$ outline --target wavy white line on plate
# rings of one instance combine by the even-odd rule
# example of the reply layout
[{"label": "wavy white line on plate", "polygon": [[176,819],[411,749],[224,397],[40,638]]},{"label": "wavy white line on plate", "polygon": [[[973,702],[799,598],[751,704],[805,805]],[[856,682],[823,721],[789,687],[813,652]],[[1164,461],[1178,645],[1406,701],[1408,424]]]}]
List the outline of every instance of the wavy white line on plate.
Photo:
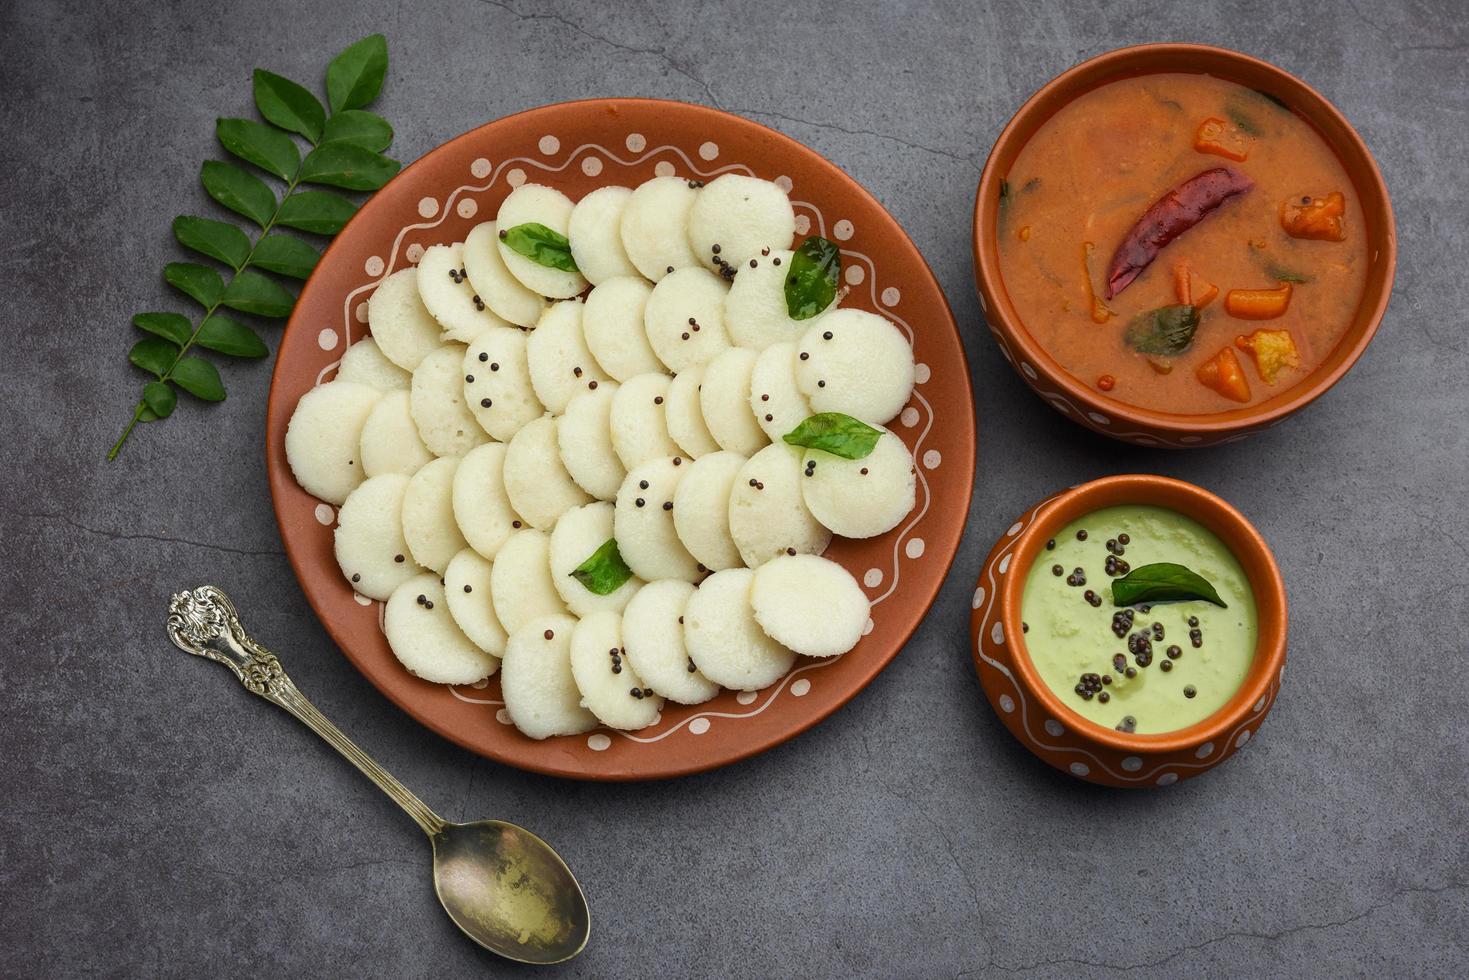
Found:
[{"label": "wavy white line on plate", "polygon": [[651,737],[640,737],[629,732],[617,731],[616,733],[632,741],[645,744],[655,743],[664,739],[697,720],[714,718],[725,719],[739,719],[757,716],[770,707],[795,677],[800,674],[816,670],[830,665],[840,658],[831,658],[821,660],[790,672],[779,681],[769,699],[752,711],[740,713],[713,711],[699,712],[685,719],[668,730]]}]

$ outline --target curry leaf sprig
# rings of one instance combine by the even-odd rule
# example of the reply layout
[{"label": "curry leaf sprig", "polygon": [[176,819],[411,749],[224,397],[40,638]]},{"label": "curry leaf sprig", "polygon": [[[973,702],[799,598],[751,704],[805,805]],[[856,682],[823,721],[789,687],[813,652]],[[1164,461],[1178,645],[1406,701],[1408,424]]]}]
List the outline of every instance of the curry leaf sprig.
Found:
[{"label": "curry leaf sprig", "polygon": [[[377,190],[400,170],[401,163],[381,154],[392,142],[393,128],[379,116],[364,109],[378,97],[388,65],[385,37],[373,34],[344,49],[329,65],[325,76],[329,110],[308,89],[282,76],[257,68],[253,76],[253,100],[264,121],[220,118],[214,133],[226,152],[248,166],[213,159],[202,164],[201,183],[211,199],[254,225],[249,234],[233,223],[185,214],[173,219],[173,234],[183,247],[217,264],[172,261],[163,268],[164,280],[203,309],[197,320],[176,312],[150,312],[135,314],[132,324],[149,335],[130,348],[129,361],[149,375],[129,423],[107,456],[114,460],[137,424],[168,418],[175,410],[178,388],[205,402],[220,402],[227,396],[218,369],[196,351],[200,348],[230,357],[263,358],[270,350],[254,328],[220,311],[225,309],[267,319],[283,319],[291,313],[296,296],[268,274],[305,281],[320,257],[315,245],[276,229],[286,228],[328,238],[337,233],[358,209],[355,201],[332,191],[305,189],[301,185],[318,185],[359,192]],[[279,193],[256,170],[284,185]],[[297,136],[308,144],[304,157]]]}]

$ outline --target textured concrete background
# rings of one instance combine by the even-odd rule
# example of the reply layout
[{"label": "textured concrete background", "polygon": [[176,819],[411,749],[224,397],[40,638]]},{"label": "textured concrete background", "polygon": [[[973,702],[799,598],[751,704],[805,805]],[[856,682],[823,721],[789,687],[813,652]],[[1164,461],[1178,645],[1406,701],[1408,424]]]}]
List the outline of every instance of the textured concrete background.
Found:
[{"label": "textured concrete background", "polygon": [[[542,0],[205,4],[6,0],[0,7],[0,273],[6,304],[0,391],[0,537],[5,547],[0,662],[0,975],[444,976],[516,973],[458,936],[433,899],[425,841],[394,806],[290,717],[242,692],[223,670],[175,652],[161,630],[169,591],[210,580],[227,589],[319,707],[450,819],[499,815],[551,839],[579,874],[595,906],[593,945],[560,976],[1238,975],[1450,975],[1469,951],[1469,507],[1469,349],[1464,311],[1469,18],[1462,3],[1120,2],[1105,5],[669,2],[584,6]],[[250,114],[249,69],[258,65],[311,81],[344,43],[379,29],[390,37],[392,66],[381,105],[406,161],[480,122],[538,104],[596,95],[648,95],[714,104],[779,128],[836,161],[883,200],[931,260],[963,326],[979,404],[982,468],[964,544],[938,603],[908,648],[864,694],[818,729],[762,757],[714,774],[656,785],[590,786],[521,773],[475,758],[421,729],[374,691],[327,640],[291,577],[270,511],[260,442],[270,364],[229,365],[225,405],[182,404],[174,420],[141,431],[114,465],[103,461],[140,388],[125,360],[134,310],[181,307],[159,279],[161,263],[181,257],[167,230],[174,213],[212,211],[195,177],[216,115]],[[980,325],[970,270],[968,214],[981,161],[1006,118],[1036,87],[1075,62],[1115,46],[1159,39],[1210,41],[1268,57],[1322,89],[1364,133],[1392,187],[1402,248],[1394,302],[1377,340],[1348,379],[1295,421],[1241,445],[1184,455],[1125,448],[1086,433],[1044,407],[1009,371]],[[1290,680],[1260,737],[1221,770],[1168,791],[1131,794],[1090,789],[1039,764],[1005,734],[980,695],[966,648],[968,596],[990,541],[1038,496],[1078,480],[1138,469],[1194,480],[1234,501],[1272,541],[1293,600]]]}]

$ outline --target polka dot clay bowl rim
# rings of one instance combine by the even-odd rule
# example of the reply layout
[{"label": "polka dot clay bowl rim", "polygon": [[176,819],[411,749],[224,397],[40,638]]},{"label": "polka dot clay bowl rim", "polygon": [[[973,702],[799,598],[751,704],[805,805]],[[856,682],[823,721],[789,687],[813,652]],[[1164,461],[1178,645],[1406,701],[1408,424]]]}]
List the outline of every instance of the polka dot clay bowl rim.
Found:
[{"label": "polka dot clay bowl rim", "polygon": [[[1285,663],[1288,627],[1287,599],[1279,569],[1265,540],[1246,518],[1224,500],[1196,485],[1155,475],[1132,474],[1107,477],[1074,487],[1040,501],[1002,533],[981,570],[971,618],[971,650],[980,683],[1003,725],[1044,762],[1084,780],[1108,786],[1138,788],[1167,785],[1200,774],[1228,758],[1251,737],[1277,698]],[[1219,537],[1242,564],[1256,601],[1259,628],[1254,659],[1241,687],[1219,711],[1191,727],[1159,734],[1127,734],[1096,724],[1073,711],[1041,680],[1027,653],[1021,622],[1021,604],[1026,576],[1049,539],[1068,523],[1104,507],[1129,504],[1162,506],[1195,519]]]},{"label": "polka dot clay bowl rim", "polygon": [[[927,613],[955,556],[968,511],[975,466],[975,417],[968,370],[956,323],[937,282],[920,253],[880,203],[831,162],[793,140],[754,122],[708,108],[660,100],[598,99],[539,107],[489,123],[433,149],[373,196],[331,244],[302,292],[281,343],[267,411],[266,456],[273,501],[287,555],[308,600],[337,646],[378,689],[424,725],[474,752],[516,767],[572,778],[630,780],[679,776],[723,766],[771,748],[821,721],[857,694],[892,660]],[[635,185],[660,173],[705,181],[730,170],[776,180],[790,190],[800,232],[827,236],[842,248],[847,305],[884,314],[913,338],[918,367],[914,398],[890,426],[914,452],[918,475],[917,507],[893,532],[867,541],[836,540],[826,554],[853,572],[874,604],[868,634],[845,656],[823,661],[802,658],[777,685],[752,695],[725,692],[701,706],[667,704],[656,726],[627,734],[608,729],[533,742],[509,725],[500,706],[498,676],[481,687],[441,687],[415,678],[394,659],[381,630],[381,605],[354,595],[335,562],[331,541],[336,509],[306,494],[294,481],[283,450],[286,425],[302,393],[332,378],[344,347],[366,334],[365,301],[383,277],[415,263],[426,245],[462,240],[473,226],[493,216],[511,187],[530,180],[561,189],[575,199],[601,185]]]},{"label": "polka dot clay bowl rim", "polygon": [[[975,203],[972,242],[976,280],[986,319],[1004,356],[1038,394],[1062,414],[1104,435],[1150,447],[1189,448],[1233,441],[1281,422],[1325,393],[1350,370],[1374,336],[1388,305],[1395,274],[1397,248],[1394,217],[1387,188],[1367,145],[1339,110],[1311,86],[1280,68],[1246,54],[1208,45],[1161,43],[1116,49],[1078,64],[1050,81],[1027,100],[1004,127],[983,168]],[[1242,84],[1281,100],[1315,127],[1340,158],[1362,203],[1370,246],[1367,282],[1351,327],[1322,363],[1299,382],[1258,404],[1212,414],[1171,414],[1138,407],[1105,394],[1069,373],[1029,334],[1006,291],[999,263],[997,232],[1000,189],[1020,151],[1041,125],[1072,100],[1110,80],[1161,72],[1204,73]]]}]

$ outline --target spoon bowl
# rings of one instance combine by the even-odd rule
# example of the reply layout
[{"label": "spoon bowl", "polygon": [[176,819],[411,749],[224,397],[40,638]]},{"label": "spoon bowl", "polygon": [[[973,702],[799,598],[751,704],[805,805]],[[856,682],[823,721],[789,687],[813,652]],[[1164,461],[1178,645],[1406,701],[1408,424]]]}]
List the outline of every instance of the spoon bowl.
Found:
[{"label": "spoon bowl", "polygon": [[446,912],[465,934],[485,948],[505,958],[526,963],[544,965],[560,963],[577,956],[587,944],[590,932],[590,910],[577,881],[557,853],[537,836],[516,825],[494,819],[465,824],[447,824],[432,837],[435,890]]}]

